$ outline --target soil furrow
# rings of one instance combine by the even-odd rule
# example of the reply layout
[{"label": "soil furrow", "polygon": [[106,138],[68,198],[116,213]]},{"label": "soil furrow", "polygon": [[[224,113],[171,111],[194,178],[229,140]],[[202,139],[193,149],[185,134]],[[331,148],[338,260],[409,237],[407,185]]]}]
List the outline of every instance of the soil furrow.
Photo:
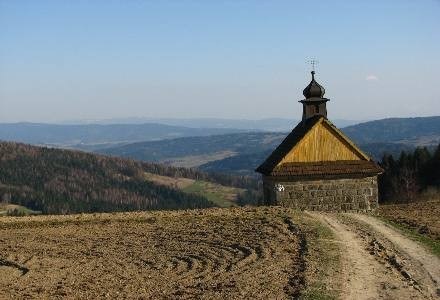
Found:
[{"label": "soil furrow", "polygon": [[25,276],[16,276],[15,268],[0,266],[0,278],[9,276],[10,280],[0,280],[0,294],[8,298],[91,298],[202,299],[288,299],[298,295],[303,286],[303,274],[302,241],[294,219],[286,220],[286,216],[294,212],[288,209],[275,207],[200,210],[176,212],[156,212],[71,216],[44,216],[16,219],[5,218],[0,220],[0,253],[6,257],[21,257],[23,261],[32,256],[25,264],[29,271]]}]

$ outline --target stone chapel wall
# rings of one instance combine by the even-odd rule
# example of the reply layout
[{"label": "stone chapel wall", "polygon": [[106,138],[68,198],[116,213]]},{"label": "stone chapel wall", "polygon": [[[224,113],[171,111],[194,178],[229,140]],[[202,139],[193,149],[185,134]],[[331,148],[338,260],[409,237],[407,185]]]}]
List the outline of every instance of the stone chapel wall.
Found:
[{"label": "stone chapel wall", "polygon": [[360,178],[329,179],[321,180],[308,180],[304,179],[292,181],[276,180],[264,177],[263,180],[264,197],[267,205],[279,205],[304,210],[333,211],[372,211],[378,207],[378,199],[377,176]]}]

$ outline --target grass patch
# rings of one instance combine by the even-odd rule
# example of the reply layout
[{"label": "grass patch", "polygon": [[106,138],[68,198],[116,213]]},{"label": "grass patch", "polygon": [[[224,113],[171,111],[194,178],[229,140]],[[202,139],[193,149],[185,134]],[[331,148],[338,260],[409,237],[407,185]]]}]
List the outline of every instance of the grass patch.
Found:
[{"label": "grass patch", "polygon": [[237,206],[236,201],[238,194],[246,192],[242,189],[218,184],[206,181],[190,179],[181,177],[174,177],[162,176],[146,172],[145,175],[145,179],[160,185],[164,185],[181,191],[186,193],[195,194],[206,198],[217,206],[222,208],[228,207]]},{"label": "grass patch", "polygon": [[332,300],[337,299],[336,295],[330,295],[327,290],[325,286],[320,286],[316,283],[315,286],[307,289],[305,292],[299,299],[310,300]]},{"label": "grass patch", "polygon": [[220,207],[227,207],[236,206],[235,201],[237,194],[241,192],[241,189],[227,187],[212,183],[203,181],[195,181],[194,183],[182,189],[183,192],[190,193],[200,195],[205,197],[216,205]]},{"label": "grass patch", "polygon": [[42,213],[41,211],[35,211],[28,208],[20,205],[10,204],[1,204],[0,207],[0,216],[21,216],[38,215]]},{"label": "grass patch", "polygon": [[440,241],[431,238],[422,234],[418,233],[416,229],[407,227],[407,226],[401,224],[383,217],[377,217],[386,223],[392,226],[401,232],[406,236],[415,241],[418,242],[423,245],[427,248],[435,255],[440,258]]},{"label": "grass patch", "polygon": [[331,229],[314,218],[302,212],[299,212],[294,214],[299,223],[301,230],[305,233],[307,245],[306,262],[307,266],[306,271],[306,287],[299,299],[307,300],[311,299],[325,300],[338,299],[340,287],[340,281],[336,272],[340,269],[341,261],[339,247],[338,243]]},{"label": "grass patch", "polygon": [[178,157],[171,157],[161,160],[161,162],[173,165],[171,166],[190,168],[198,167],[204,164],[211,162],[220,160],[237,155],[237,153],[233,151],[226,150],[222,151],[211,153],[196,155],[190,155]]}]

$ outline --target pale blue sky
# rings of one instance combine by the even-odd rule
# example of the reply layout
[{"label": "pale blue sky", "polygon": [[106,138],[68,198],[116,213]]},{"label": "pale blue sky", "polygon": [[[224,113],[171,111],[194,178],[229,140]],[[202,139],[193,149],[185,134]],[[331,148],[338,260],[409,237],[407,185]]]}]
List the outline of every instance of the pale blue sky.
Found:
[{"label": "pale blue sky", "polygon": [[302,90],[310,80],[308,59],[315,56],[319,61],[317,79],[324,86],[331,101],[328,105],[329,119],[371,119],[394,117],[440,115],[440,1],[429,0],[363,1],[219,1],[164,1],[121,1],[50,1],[0,0],[0,122],[25,121],[53,122],[58,120],[123,117],[212,117],[257,119],[272,117],[300,119]]}]

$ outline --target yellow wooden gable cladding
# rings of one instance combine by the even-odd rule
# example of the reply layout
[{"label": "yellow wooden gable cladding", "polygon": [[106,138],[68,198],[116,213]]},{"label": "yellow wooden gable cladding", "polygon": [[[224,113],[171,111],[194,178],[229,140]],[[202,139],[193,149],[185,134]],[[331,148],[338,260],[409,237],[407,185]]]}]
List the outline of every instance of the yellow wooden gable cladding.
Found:
[{"label": "yellow wooden gable cladding", "polygon": [[279,165],[291,162],[314,162],[348,160],[369,160],[368,156],[363,153],[346,137],[326,120],[323,118],[313,126],[306,134],[284,157],[278,164]]}]

